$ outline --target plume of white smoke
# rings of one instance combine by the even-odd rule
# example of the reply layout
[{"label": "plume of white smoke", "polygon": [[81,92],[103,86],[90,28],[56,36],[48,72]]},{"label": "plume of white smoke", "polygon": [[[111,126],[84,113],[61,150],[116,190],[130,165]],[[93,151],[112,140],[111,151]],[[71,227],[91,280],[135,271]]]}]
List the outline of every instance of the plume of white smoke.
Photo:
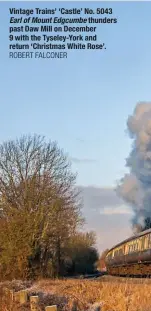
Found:
[{"label": "plume of white smoke", "polygon": [[135,216],[132,220],[133,226],[135,232],[141,231],[144,225],[144,221],[147,217],[151,217],[151,103],[145,102],[137,104],[135,109],[133,115],[128,118],[127,125],[129,134],[132,140],[132,149],[128,158],[126,161],[126,166],[129,167],[130,173],[124,176],[124,178],[120,182],[117,188],[117,193],[132,207]]}]

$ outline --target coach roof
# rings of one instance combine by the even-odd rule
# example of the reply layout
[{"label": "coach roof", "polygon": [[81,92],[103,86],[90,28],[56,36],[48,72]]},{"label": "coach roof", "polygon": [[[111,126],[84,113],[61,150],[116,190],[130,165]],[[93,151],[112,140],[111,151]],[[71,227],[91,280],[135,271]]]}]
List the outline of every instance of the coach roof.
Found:
[{"label": "coach roof", "polygon": [[115,248],[120,246],[125,243],[138,238],[145,235],[149,233],[151,233],[151,229],[147,229],[149,230],[146,230],[135,235],[134,235],[127,239],[115,245],[110,249],[109,250],[107,254],[112,250]]}]

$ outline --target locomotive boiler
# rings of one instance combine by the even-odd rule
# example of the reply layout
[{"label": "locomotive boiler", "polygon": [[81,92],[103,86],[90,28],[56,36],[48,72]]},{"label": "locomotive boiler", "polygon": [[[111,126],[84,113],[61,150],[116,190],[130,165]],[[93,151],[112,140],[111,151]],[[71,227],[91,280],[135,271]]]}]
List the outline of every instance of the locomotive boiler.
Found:
[{"label": "locomotive boiler", "polygon": [[131,237],[118,244],[110,249],[107,254],[105,260],[107,270],[108,274],[112,275],[127,276],[147,276],[151,275],[151,229],[149,229]]}]

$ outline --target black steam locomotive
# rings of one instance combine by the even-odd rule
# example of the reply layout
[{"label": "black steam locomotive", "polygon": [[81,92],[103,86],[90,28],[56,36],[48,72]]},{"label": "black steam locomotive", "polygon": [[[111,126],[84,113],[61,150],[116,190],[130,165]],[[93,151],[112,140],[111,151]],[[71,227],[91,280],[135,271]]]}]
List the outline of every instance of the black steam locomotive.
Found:
[{"label": "black steam locomotive", "polygon": [[151,275],[151,229],[149,229],[131,237],[131,238],[127,239],[110,249],[107,254],[105,260],[107,271],[110,275],[129,276],[146,276]]}]

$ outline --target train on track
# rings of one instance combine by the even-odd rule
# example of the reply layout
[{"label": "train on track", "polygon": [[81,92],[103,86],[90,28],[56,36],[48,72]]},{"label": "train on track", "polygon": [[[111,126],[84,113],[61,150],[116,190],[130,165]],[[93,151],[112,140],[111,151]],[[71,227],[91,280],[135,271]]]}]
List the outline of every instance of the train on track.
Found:
[{"label": "train on track", "polygon": [[149,230],[144,231],[125,240],[113,247],[109,250],[106,256],[105,261],[106,266],[108,274],[112,275],[123,276],[151,276],[151,229],[147,229]]}]

